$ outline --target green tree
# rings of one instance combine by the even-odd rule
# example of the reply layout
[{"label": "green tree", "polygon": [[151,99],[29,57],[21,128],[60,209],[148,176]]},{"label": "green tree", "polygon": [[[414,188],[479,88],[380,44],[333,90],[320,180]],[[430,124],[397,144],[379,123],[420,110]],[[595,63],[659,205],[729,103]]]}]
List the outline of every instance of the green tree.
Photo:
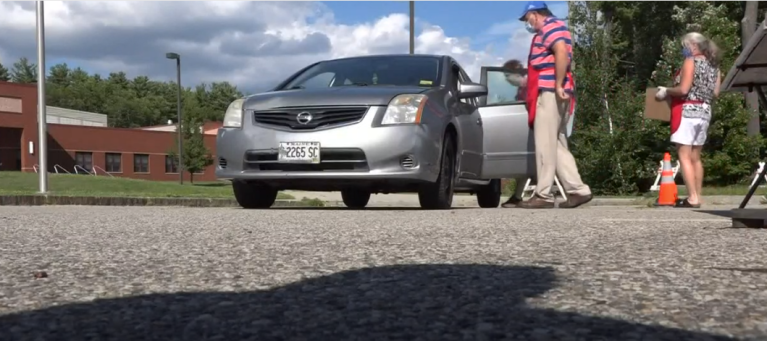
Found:
[{"label": "green tree", "polygon": [[6,82],[10,80],[9,70],[1,64],[0,65],[0,81],[6,81]]},{"label": "green tree", "polygon": [[[190,181],[194,183],[194,174],[198,173],[202,171],[213,163],[213,158],[211,152],[204,144],[204,137],[202,129],[203,125],[201,121],[192,121],[189,125],[185,126],[183,133],[183,169],[179,169],[179,172],[187,171],[190,175]],[[174,149],[168,153],[177,166],[179,164],[178,149],[174,145]]]},{"label": "green tree", "polygon": [[[203,126],[205,121],[205,108],[198,102],[197,97],[191,90],[186,90],[182,99],[183,117],[183,126],[181,131],[183,142],[183,169],[178,170],[188,172],[192,181],[195,173],[202,171],[208,166],[213,164],[213,158],[211,152],[204,144]],[[177,132],[173,144],[170,148],[169,154],[178,166],[178,150],[177,145],[178,137]]]},{"label": "green tree", "polygon": [[[204,170],[208,166],[213,165],[213,158],[210,152],[204,144],[203,133],[195,127],[185,140],[184,151],[184,168],[190,175],[191,182],[193,182],[194,174]],[[202,128],[202,124],[198,127]]]},{"label": "green tree", "polygon": [[[585,181],[591,184],[595,193],[616,194],[647,190],[654,179],[658,165],[663,153],[668,151],[674,153],[675,149],[669,141],[669,123],[643,119],[644,90],[646,86],[670,85],[672,72],[681,66],[680,38],[687,32],[698,31],[716,41],[725,55],[721,70],[725,75],[740,51],[739,21],[742,16],[742,8],[725,2],[717,4],[709,2],[602,2],[572,2],[570,8],[570,24],[574,33],[574,57],[578,65],[575,69],[578,99],[575,129],[571,144]],[[753,171],[757,151],[765,145],[762,137],[746,137],[746,128],[749,116],[743,105],[743,96],[739,94],[722,94],[715,104],[709,139],[703,155],[707,171],[706,184],[711,185],[728,185],[742,180]]]},{"label": "green tree", "polygon": [[662,52],[662,36],[667,35],[676,35],[680,29],[679,24],[670,19],[674,12],[674,6],[687,7],[687,2],[642,1],[637,2],[603,1],[598,6],[600,12],[609,14],[613,27],[611,39],[611,48],[616,60],[616,75],[628,77],[638,91],[644,90],[651,75],[656,63]]},{"label": "green tree", "polygon": [[[744,105],[743,95],[738,93],[721,93],[713,106],[712,119],[708,133],[708,138],[702,157],[706,172],[705,183],[712,185],[727,185],[746,180],[752,172],[759,157],[759,151],[766,145],[763,136],[747,136],[746,127],[750,119],[751,115]],[[724,5],[716,6],[709,2],[689,2],[686,8],[676,7],[672,20],[684,28],[685,32],[697,31],[716,42],[720,49],[722,58],[720,69],[723,77],[732,66],[740,51],[739,23],[728,18],[728,7]],[[658,62],[655,82],[659,85],[670,85],[673,74],[683,64],[680,49],[680,36],[664,38],[662,59]]]},{"label": "green tree", "polygon": [[66,86],[70,85],[70,70],[67,64],[63,63],[64,64],[57,64],[51,67],[49,74],[47,78],[47,83],[56,85],[61,86]]},{"label": "green tree", "polygon": [[615,48],[617,33],[621,29],[616,27],[612,15],[603,13],[604,2],[578,2],[571,4],[569,16],[575,32],[574,57],[578,65],[574,69],[577,91],[577,101],[575,125],[571,146],[585,182],[591,185],[592,191],[598,194],[624,194],[648,190],[655,175],[658,162],[662,157],[667,138],[658,122],[646,120],[642,116],[643,92],[637,90],[634,83],[635,76],[620,73]]},{"label": "green tree", "polygon": [[25,84],[36,83],[37,81],[37,73],[36,64],[30,62],[26,57],[22,57],[18,61],[14,63],[11,72],[11,78],[12,82]]},{"label": "green tree", "polygon": [[217,121],[222,121],[227,108],[231,102],[239,98],[243,97],[243,94],[233,85],[225,81],[223,82],[213,82],[211,85],[208,98],[209,102],[205,103],[208,111],[205,119]]}]

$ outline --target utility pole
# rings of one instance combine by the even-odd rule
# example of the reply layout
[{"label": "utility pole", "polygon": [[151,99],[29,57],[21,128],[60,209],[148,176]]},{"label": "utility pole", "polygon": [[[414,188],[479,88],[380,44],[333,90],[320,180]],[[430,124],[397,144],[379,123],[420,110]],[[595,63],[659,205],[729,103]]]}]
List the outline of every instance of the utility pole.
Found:
[{"label": "utility pole", "polygon": [[411,55],[414,54],[415,42],[415,33],[414,35],[415,27],[415,14],[414,1],[409,1],[410,21],[410,30],[409,35],[410,33],[409,42],[409,52]]},{"label": "utility pole", "polygon": [[183,176],[184,170],[183,155],[183,136],[182,115],[181,100],[182,88],[180,83],[181,81],[181,68],[180,55],[177,53],[166,53],[166,58],[176,60],[177,88],[177,128],[176,128],[178,139],[178,162],[177,166],[179,174],[179,184],[183,185]]},{"label": "utility pole", "polygon": [[46,100],[45,83],[46,79],[45,58],[44,10],[44,6],[43,1],[36,1],[36,14],[37,28],[36,32],[37,48],[37,93],[38,99],[37,103],[38,109],[38,144],[37,148],[39,171],[38,169],[39,181],[39,194],[47,194],[48,190],[48,174],[47,123]]}]

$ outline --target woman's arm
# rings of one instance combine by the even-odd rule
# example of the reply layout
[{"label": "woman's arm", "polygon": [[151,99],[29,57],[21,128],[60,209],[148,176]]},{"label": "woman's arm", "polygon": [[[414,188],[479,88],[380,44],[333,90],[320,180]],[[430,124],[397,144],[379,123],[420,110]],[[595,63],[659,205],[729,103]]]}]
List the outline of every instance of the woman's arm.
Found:
[{"label": "woman's arm", "polygon": [[719,71],[718,70],[716,83],[714,91],[714,97],[717,98],[718,98],[720,93],[721,77],[721,72]]},{"label": "woman's arm", "polygon": [[682,66],[681,75],[681,79],[680,84],[672,88],[667,88],[666,94],[673,97],[683,97],[687,95],[692,85],[693,78],[694,74],[694,58],[686,58]]}]

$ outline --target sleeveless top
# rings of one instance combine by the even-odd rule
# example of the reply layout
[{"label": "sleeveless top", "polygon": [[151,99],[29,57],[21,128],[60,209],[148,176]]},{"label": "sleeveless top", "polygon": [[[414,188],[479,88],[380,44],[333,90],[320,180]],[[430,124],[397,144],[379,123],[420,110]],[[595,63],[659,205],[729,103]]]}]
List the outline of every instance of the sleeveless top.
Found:
[{"label": "sleeveless top", "polygon": [[[712,115],[711,104],[714,98],[714,94],[717,78],[719,72],[718,68],[712,66],[707,59],[699,58],[694,58],[694,72],[692,85],[687,95],[686,100],[691,101],[699,101],[704,103],[686,103],[682,105],[682,117],[689,118],[697,118],[709,121]],[[675,79],[675,84],[681,83],[681,75],[677,75]]]}]

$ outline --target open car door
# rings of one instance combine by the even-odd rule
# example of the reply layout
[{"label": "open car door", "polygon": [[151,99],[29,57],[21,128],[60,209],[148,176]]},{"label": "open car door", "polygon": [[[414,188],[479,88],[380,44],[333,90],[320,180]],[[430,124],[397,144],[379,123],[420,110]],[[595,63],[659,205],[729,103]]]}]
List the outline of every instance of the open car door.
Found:
[{"label": "open car door", "polygon": [[[481,171],[481,179],[490,179],[530,177],[535,174],[535,151],[533,134],[528,125],[528,116],[524,100],[526,94],[517,92],[521,89],[507,81],[506,75],[511,72],[501,67],[481,67],[481,84],[488,87],[488,95],[479,98],[479,110],[483,124],[483,157]],[[514,71],[526,76],[526,70]]]}]

